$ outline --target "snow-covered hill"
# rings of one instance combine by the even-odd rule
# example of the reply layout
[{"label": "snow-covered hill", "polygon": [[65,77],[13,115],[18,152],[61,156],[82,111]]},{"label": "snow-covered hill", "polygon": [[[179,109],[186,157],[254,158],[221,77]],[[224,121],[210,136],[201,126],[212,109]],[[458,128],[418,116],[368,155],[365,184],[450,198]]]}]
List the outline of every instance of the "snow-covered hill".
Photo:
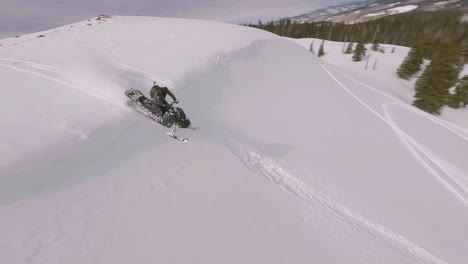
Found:
[{"label": "snow-covered hill", "polygon": [[[466,248],[468,191],[467,166],[463,158],[468,152],[468,131],[460,126],[428,115],[411,107],[388,81],[361,77],[361,73],[320,60],[293,42],[259,30],[226,24],[193,20],[140,17],[114,17],[101,20],[92,20],[48,31],[0,41],[0,72],[3,95],[0,100],[1,129],[0,138],[0,263],[403,263],[464,263],[468,255]],[[171,87],[193,122],[201,126],[201,131],[185,132],[192,140],[182,145],[164,135],[167,130],[128,108],[122,91],[131,86],[147,93],[153,80]]]}]

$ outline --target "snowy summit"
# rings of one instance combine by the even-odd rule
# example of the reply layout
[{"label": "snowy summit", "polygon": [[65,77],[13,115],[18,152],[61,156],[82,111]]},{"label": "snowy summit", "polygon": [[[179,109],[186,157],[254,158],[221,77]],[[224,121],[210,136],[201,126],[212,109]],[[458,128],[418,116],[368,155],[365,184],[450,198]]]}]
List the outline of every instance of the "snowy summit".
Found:
[{"label": "snowy summit", "polygon": [[[220,23],[185,19],[101,16],[90,20],[38,33],[0,40],[0,72],[3,95],[0,100],[0,264],[155,263],[463,263],[467,260],[468,207],[468,129],[455,118],[436,118],[412,107],[404,94],[395,89],[400,82],[360,73],[351,62],[342,63],[338,60],[341,43],[322,60],[307,51],[311,39],[293,41],[256,29]],[[170,89],[192,121],[201,127],[199,131],[181,131],[191,142],[183,144],[166,136],[167,129],[130,108],[124,90],[135,87],[148,95],[153,82]],[[400,63],[408,50],[398,46],[399,55],[378,64],[382,72]]]}]

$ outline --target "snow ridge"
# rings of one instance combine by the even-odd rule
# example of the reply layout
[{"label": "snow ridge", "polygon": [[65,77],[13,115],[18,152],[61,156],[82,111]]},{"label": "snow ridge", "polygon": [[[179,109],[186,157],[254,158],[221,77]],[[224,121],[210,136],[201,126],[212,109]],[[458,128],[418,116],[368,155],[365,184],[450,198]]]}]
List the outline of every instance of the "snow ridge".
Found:
[{"label": "snow ridge", "polygon": [[405,237],[394,232],[388,227],[381,225],[334,201],[318,191],[314,189],[279,165],[271,158],[262,154],[251,147],[230,139],[225,142],[233,154],[237,156],[248,168],[261,174],[279,187],[297,197],[311,207],[317,206],[328,211],[331,214],[349,226],[367,235],[390,248],[391,248],[402,254],[415,260],[420,263],[430,263],[441,264],[447,262],[433,255]]}]

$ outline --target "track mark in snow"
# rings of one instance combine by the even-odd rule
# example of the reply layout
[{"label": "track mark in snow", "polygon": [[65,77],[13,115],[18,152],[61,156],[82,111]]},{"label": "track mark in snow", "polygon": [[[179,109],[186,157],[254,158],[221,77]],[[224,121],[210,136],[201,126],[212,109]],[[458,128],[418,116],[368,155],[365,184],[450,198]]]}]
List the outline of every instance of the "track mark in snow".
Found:
[{"label": "track mark in snow", "polygon": [[175,83],[172,81],[161,76],[153,74],[147,72],[128,65],[114,61],[113,63],[118,67],[133,71],[138,72],[146,76],[152,78],[150,79],[155,80],[163,84],[164,84],[171,89],[175,87]]},{"label": "track mark in snow", "polygon": [[[88,87],[74,83],[68,80],[66,76],[59,77],[55,75],[57,74],[64,75],[62,70],[49,66],[25,61],[6,59],[0,59],[0,60],[7,61],[11,61],[15,64],[9,64],[5,62],[0,62],[0,66],[17,71],[33,75],[49,80],[56,82],[74,89],[78,91],[91,96],[102,100],[110,104],[120,108],[128,112],[128,108],[112,99],[99,93],[94,91]],[[36,68],[43,70],[41,71],[34,71],[30,69],[22,68],[19,66],[22,64]],[[47,73],[48,72],[54,73],[54,75]]]},{"label": "track mark in snow", "polygon": [[88,139],[86,138],[88,137],[87,135],[83,130],[81,127],[73,128],[72,127],[65,119],[64,121],[58,122],[54,122],[52,121],[51,123],[64,130],[71,132],[71,133],[76,135],[82,140]]},{"label": "track mark in snow", "polygon": [[5,58],[0,58],[0,60],[6,61],[9,62],[15,62],[29,65],[36,68],[43,69],[57,73],[62,74],[64,74],[64,71],[61,69],[51,66],[34,62],[21,60]]},{"label": "track mark in snow", "polygon": [[[441,162],[427,152],[416,140],[405,133],[398,127],[392,119],[389,113],[388,108],[389,105],[395,105],[409,110],[421,117],[429,120],[446,129],[462,139],[468,142],[468,137],[451,127],[453,126],[465,132],[465,130],[452,124],[445,122],[407,104],[391,96],[361,82],[338,71],[337,72],[363,86],[391,100],[383,104],[382,106],[384,114],[380,114],[361,99],[346,86],[341,82],[321,63],[322,67],[329,76],[341,87],[362,105],[376,116],[389,125],[403,145],[416,160],[425,169],[432,175],[458,200],[468,207],[468,188],[461,183],[457,178],[457,176],[448,171],[442,164]],[[432,167],[419,153],[423,153],[426,158],[430,160],[433,165]]]},{"label": "track mark in snow", "polygon": [[[387,103],[383,104],[383,108],[385,117],[390,123],[394,132],[399,138],[411,154],[417,161],[449,190],[462,202],[468,206],[468,190],[464,184],[459,181],[456,176],[451,173],[447,168],[432,155],[425,151],[423,146],[422,146],[416,141],[411,137],[401,131],[395,123],[390,115],[389,106],[393,105],[398,107],[402,107],[406,109],[410,109],[410,106],[403,106],[398,103],[392,102]],[[430,166],[428,162],[426,162],[422,155],[418,154],[418,152],[422,153],[424,156],[438,168],[440,172]]]},{"label": "track mark in snow", "polygon": [[406,238],[394,232],[389,228],[381,225],[371,220],[334,201],[318,191],[313,189],[300,179],[286,170],[269,157],[262,154],[256,150],[233,140],[227,140],[226,144],[230,151],[240,159],[245,166],[252,170],[261,174],[280,188],[292,194],[310,206],[319,207],[323,209],[347,225],[367,235],[386,246],[399,252],[403,255],[411,258],[420,263],[434,263],[441,264],[447,262],[434,256],[429,252],[419,246]]},{"label": "track mark in snow", "polygon": [[[452,123],[438,118],[419,109],[414,107],[410,107],[404,102],[399,99],[385,93],[379,90],[356,79],[338,70],[334,69],[332,70],[334,71],[356,83],[357,83],[370,90],[391,100],[398,103],[402,106],[406,107],[410,110],[416,113],[425,117],[435,123],[447,129],[457,135],[468,141],[468,130],[464,128]],[[334,77],[322,63],[321,65],[334,80],[337,81]]]}]

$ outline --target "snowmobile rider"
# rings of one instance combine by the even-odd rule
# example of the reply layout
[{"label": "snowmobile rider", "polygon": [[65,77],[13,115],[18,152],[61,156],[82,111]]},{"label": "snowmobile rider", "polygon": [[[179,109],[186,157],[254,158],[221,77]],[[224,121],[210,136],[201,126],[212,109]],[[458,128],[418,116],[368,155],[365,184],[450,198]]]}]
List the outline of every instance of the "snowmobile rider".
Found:
[{"label": "snowmobile rider", "polygon": [[156,82],[153,82],[153,85],[150,91],[150,96],[152,100],[154,106],[159,108],[161,115],[159,116],[163,116],[165,112],[169,109],[169,103],[164,98],[168,95],[173,98],[173,102],[177,104],[179,102],[173,93],[166,87],[161,87],[156,84]]}]

